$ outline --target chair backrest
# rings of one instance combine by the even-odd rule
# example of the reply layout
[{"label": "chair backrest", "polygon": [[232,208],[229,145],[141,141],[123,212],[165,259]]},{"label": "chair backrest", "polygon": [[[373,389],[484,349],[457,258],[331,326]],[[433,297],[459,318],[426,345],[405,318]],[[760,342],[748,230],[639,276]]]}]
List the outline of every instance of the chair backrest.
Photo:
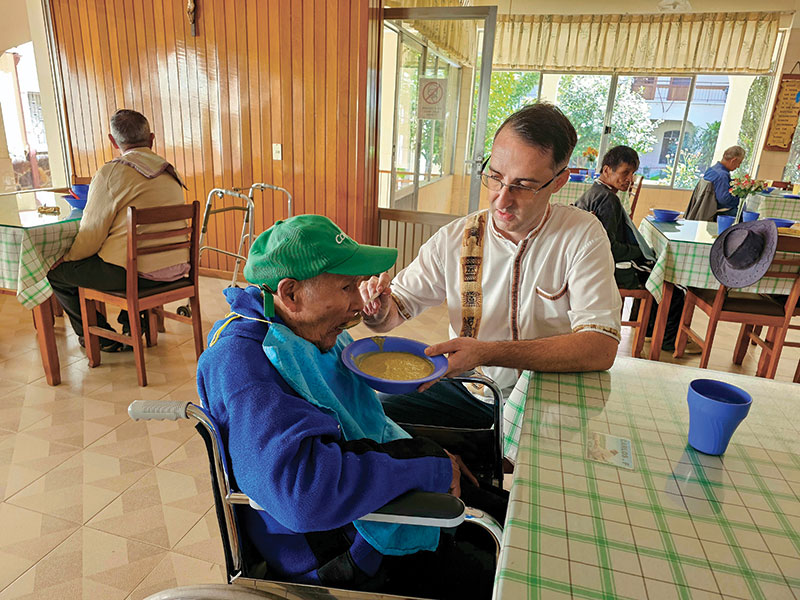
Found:
[{"label": "chair backrest", "polygon": [[[188,249],[190,270],[188,277],[196,288],[198,284],[199,238],[199,201],[194,201],[189,204],[140,209],[132,206],[128,208],[127,219],[128,243],[127,254],[127,291],[138,297],[138,256],[156,254],[182,249]],[[172,223],[174,227],[157,231],[139,232],[139,226],[157,224]],[[155,240],[165,240],[161,243],[150,243]]]},{"label": "chair backrest", "polygon": [[764,274],[764,278],[784,279],[792,281],[792,286],[785,303],[786,321],[790,321],[800,298],[800,237],[785,235],[779,235],[775,256],[768,271]]},{"label": "chair backrest", "polygon": [[635,190],[632,198],[630,203],[629,214],[630,217],[633,218],[635,209],[638,201],[644,179],[644,176],[640,175],[638,179],[638,183],[635,186]]},{"label": "chair backrest", "polygon": [[772,186],[773,187],[786,190],[790,187],[791,183],[790,182],[782,181],[773,181]]},{"label": "chair backrest", "polygon": [[[800,299],[800,237],[785,235],[779,235],[777,244],[776,253],[770,266],[762,278],[763,279],[788,280],[792,283],[784,305],[786,325],[791,320]],[[725,297],[731,288],[721,285],[715,298],[715,305],[721,308]]]}]

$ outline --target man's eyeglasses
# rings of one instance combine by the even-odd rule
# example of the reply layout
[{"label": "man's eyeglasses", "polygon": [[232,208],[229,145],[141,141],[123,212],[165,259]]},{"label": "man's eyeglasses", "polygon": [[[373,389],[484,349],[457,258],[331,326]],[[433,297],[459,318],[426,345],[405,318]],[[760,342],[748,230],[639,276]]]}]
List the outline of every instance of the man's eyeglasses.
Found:
[{"label": "man's eyeglasses", "polygon": [[488,156],[482,165],[481,170],[481,183],[491,191],[500,192],[504,186],[507,188],[510,195],[515,199],[524,200],[530,199],[548,186],[566,170],[567,166],[558,171],[550,180],[537,188],[516,184],[507,184],[503,182],[497,177],[487,174],[485,170],[492,156]]}]

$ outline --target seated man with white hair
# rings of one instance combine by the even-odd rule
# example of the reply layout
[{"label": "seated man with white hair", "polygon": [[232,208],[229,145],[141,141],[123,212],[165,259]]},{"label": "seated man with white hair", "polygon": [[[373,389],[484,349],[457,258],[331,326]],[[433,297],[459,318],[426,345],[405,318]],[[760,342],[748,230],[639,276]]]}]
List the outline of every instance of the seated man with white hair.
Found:
[{"label": "seated man with white hair", "polygon": [[739,146],[732,146],[724,151],[722,159],[707,169],[702,177],[713,185],[718,208],[721,212],[717,213],[726,215],[735,216],[738,208],[739,198],[730,193],[731,179],[731,172],[738,168],[744,160],[745,154],[745,150]]}]

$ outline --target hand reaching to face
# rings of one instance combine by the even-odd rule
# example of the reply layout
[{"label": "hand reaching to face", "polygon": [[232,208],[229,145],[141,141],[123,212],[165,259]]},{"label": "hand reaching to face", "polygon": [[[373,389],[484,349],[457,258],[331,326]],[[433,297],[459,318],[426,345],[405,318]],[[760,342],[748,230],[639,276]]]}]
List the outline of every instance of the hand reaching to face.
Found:
[{"label": "hand reaching to face", "polygon": [[364,281],[360,285],[360,289],[362,300],[364,304],[362,311],[363,315],[370,321],[380,323],[385,319],[390,307],[391,301],[391,277],[385,272],[378,276],[374,276]]}]

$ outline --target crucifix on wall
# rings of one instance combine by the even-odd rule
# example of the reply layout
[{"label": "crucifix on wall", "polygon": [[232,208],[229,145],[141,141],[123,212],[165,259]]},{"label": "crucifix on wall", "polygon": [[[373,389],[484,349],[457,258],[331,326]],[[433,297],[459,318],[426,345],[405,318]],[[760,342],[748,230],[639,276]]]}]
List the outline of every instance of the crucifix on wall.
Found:
[{"label": "crucifix on wall", "polygon": [[195,0],[188,0],[187,5],[187,14],[191,29],[191,36],[196,36],[196,4]]}]

